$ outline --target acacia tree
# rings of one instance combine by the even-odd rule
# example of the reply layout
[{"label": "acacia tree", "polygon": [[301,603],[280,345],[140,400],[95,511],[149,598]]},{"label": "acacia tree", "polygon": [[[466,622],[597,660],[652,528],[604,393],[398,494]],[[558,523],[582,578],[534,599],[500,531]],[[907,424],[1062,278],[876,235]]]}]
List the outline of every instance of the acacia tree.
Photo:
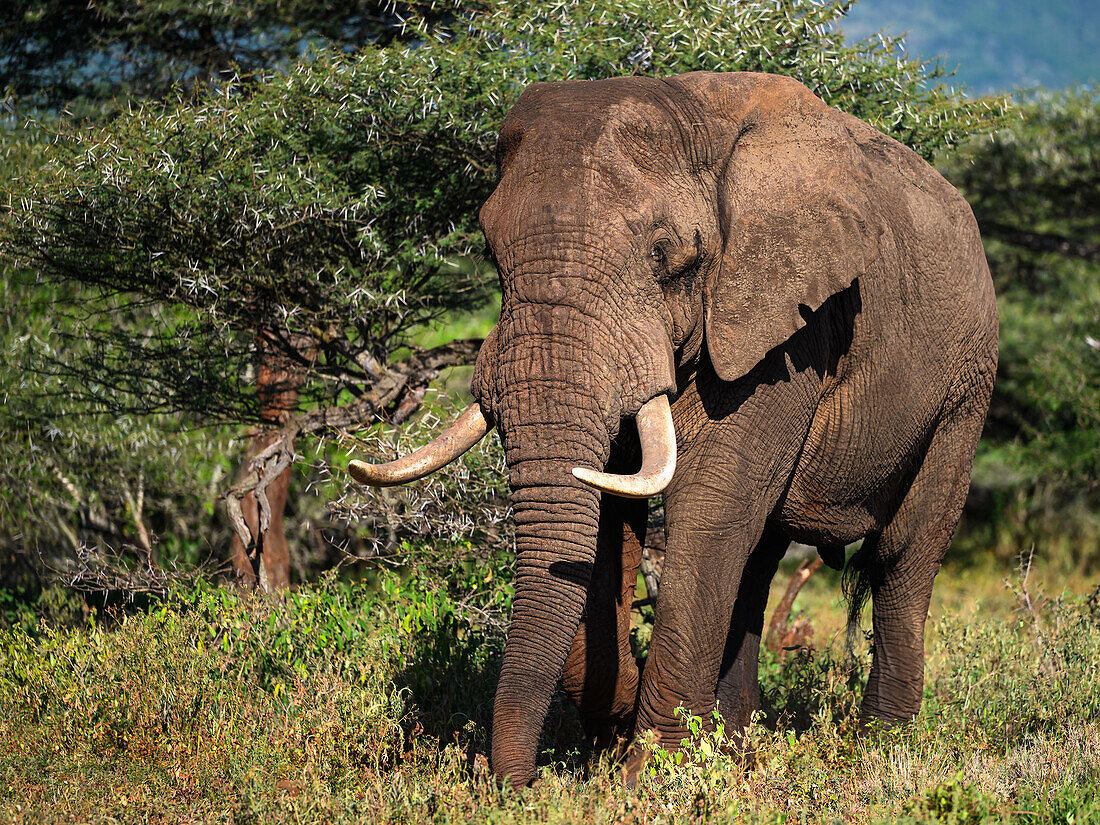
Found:
[{"label": "acacia tree", "polygon": [[128,101],[164,98],[180,88],[199,89],[219,79],[282,67],[299,59],[308,44],[350,49],[366,43],[387,44],[406,35],[404,20],[412,13],[434,25],[452,18],[455,6],[445,0],[372,2],[368,0],[228,0],[216,3],[168,0],[73,2],[69,0],[13,0],[8,4],[0,34],[0,87],[17,107],[54,111],[67,107],[88,116],[114,110]]},{"label": "acacia tree", "polygon": [[1094,562],[1100,527],[1096,514],[1100,498],[1100,143],[1100,89],[1086,88],[1043,94],[1020,103],[1018,116],[1007,128],[968,143],[945,163],[945,173],[968,197],[981,227],[998,294],[1001,317],[1001,356],[991,409],[976,466],[977,503],[984,508],[980,540],[1013,554],[1032,541],[1078,561]]},{"label": "acacia tree", "polygon": [[[236,513],[237,531],[257,562],[262,556],[266,489],[292,461],[303,436],[326,438],[379,419],[402,420],[421,402],[425,386],[442,366],[472,360],[479,342],[459,341],[402,355],[416,327],[485,300],[488,288],[476,211],[493,186],[495,131],[512,101],[530,81],[705,70],[778,72],[796,77],[831,104],[862,117],[926,155],[997,124],[1005,111],[1002,100],[969,100],[935,83],[943,70],[902,57],[897,40],[879,37],[848,45],[834,25],[851,4],[845,0],[732,5],[711,0],[561,4],[495,1],[438,26],[438,20],[411,15],[405,27],[412,42],[370,46],[358,52],[318,51],[283,74],[230,83],[173,107],[143,106],[120,116],[105,128],[61,134],[45,170],[20,182],[5,221],[5,249],[17,262],[49,277],[172,309],[154,330],[95,330],[96,346],[80,357],[53,365],[86,404],[132,414],[182,412],[204,422],[250,423],[276,432],[254,462],[255,474],[228,494],[231,513],[250,488],[261,502],[261,518],[254,530]],[[274,420],[254,368],[258,351],[264,363],[294,376],[276,390],[293,395],[293,404]]]},{"label": "acacia tree", "polygon": [[[453,5],[444,0],[378,3],[361,0],[319,3],[308,0],[231,0],[215,4],[182,3],[177,0],[154,0],[137,5],[112,1],[84,4],[58,0],[19,0],[7,12],[0,33],[0,92],[6,94],[5,106],[18,114],[52,118],[64,107],[66,116],[103,121],[136,102],[174,97],[181,91],[205,89],[223,80],[248,83],[240,73],[283,69],[301,56],[307,44],[346,49],[364,43],[388,44],[408,34],[402,20],[413,8],[428,25],[438,25],[452,17]],[[265,398],[265,419],[277,418],[292,407],[298,375],[283,365],[265,363],[262,340],[256,347],[257,394]],[[60,324],[51,330],[52,341],[42,349],[58,351],[69,362],[85,346],[79,331],[86,323]],[[279,523],[289,475],[285,472],[274,484],[269,549],[286,559],[286,543]],[[84,296],[71,282],[68,289],[52,292],[60,316],[83,317]],[[147,318],[149,307],[130,307],[127,312],[113,312],[113,324],[123,321],[142,331],[160,326],[158,319]],[[19,297],[36,304],[33,284],[11,272],[5,274]],[[91,523],[81,515],[76,547],[98,542],[100,529],[85,530]],[[234,539],[234,558],[238,571],[252,572],[238,540]],[[26,136],[34,143],[33,129],[3,135],[7,148]],[[249,454],[262,451],[268,439],[263,430],[256,430]],[[255,523],[257,505],[250,494],[241,502],[246,515]],[[173,417],[143,419],[147,428],[157,421],[171,429]],[[73,406],[85,423],[96,417],[81,406]],[[286,582],[285,563],[275,574],[278,582]],[[94,428],[82,427],[83,438],[90,437]],[[15,535],[26,537],[27,530],[12,528]],[[81,499],[96,495],[94,484]],[[111,521],[105,517],[94,520],[99,525]],[[62,312],[67,300],[72,312]],[[91,511],[81,504],[80,513]]]}]

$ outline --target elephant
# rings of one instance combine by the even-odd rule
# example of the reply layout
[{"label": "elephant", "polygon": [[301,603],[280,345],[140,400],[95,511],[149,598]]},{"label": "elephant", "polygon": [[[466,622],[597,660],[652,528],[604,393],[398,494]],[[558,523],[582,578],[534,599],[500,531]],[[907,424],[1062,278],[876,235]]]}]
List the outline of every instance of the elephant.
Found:
[{"label": "elephant", "polygon": [[[491,765],[499,780],[519,787],[534,781],[538,738],[558,681],[577,705],[588,736],[600,748],[650,730],[665,747],[676,748],[686,733],[681,707],[706,719],[716,708],[729,731],[743,729],[759,706],[758,653],[769,585],[791,540],[815,546],[829,559],[861,538],[856,575],[872,599],[872,664],[859,718],[869,726],[909,721],[921,708],[924,673],[923,636],[933,582],[959,521],[993,385],[998,353],[998,309],[976,221],[965,199],[916,153],[853,116],[831,108],[797,80],[770,74],[696,72],[675,76],[535,83],[524,90],[502,123],[497,149],[498,183],[478,215],[502,288],[501,316],[478,353],[471,384],[474,402],[438,440],[388,464],[349,463],[354,479],[379,487],[418,479],[459,456],[494,427],[502,441],[512,496],[516,537],[515,597],[493,710]],[[666,553],[652,639],[643,668],[631,656],[630,611],[647,521],[647,497],[663,494],[667,526]]]}]

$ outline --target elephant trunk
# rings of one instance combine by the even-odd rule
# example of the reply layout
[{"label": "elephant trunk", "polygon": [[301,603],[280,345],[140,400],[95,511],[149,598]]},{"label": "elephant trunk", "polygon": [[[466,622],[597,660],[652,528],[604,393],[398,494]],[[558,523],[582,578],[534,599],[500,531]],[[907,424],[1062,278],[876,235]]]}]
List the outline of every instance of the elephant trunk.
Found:
[{"label": "elephant trunk", "polygon": [[[579,485],[566,489],[554,489],[549,501],[546,488],[516,489],[513,498],[516,526],[517,558],[516,588],[512,617],[493,711],[492,766],[499,779],[521,787],[535,779],[535,758],[540,733],[573,640],[579,626],[596,553],[596,538],[599,514],[598,493]],[[559,469],[567,474],[570,468],[563,463]]]},{"label": "elephant trunk", "polygon": [[[573,467],[604,467],[610,451],[610,435],[597,397],[589,393],[574,393],[561,389],[561,379],[530,368],[533,360],[529,354],[518,354],[528,371],[525,382],[511,382],[499,400],[498,417],[509,473],[516,534],[516,573],[513,609],[493,713],[492,764],[498,779],[520,787],[535,779],[535,758],[540,732],[580,621],[596,555],[601,494],[572,476]],[[503,366],[505,371],[521,368],[514,362]]]}]

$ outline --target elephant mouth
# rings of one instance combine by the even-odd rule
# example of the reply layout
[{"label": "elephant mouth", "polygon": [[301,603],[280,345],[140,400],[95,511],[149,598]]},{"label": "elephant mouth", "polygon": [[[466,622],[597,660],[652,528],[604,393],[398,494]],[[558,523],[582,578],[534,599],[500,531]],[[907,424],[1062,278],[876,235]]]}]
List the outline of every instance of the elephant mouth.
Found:
[{"label": "elephant mouth", "polygon": [[[667,394],[660,394],[643,404],[635,417],[642,451],[642,465],[638,472],[630,475],[612,474],[588,468],[574,467],[571,474],[581,482],[600,491],[627,498],[646,498],[662,492],[672,479],[676,466],[676,435]],[[367,486],[384,487],[399,485],[420,479],[462,456],[493,428],[475,402],[445,431],[428,444],[407,455],[383,464],[373,465],[357,460],[349,462],[348,469],[354,479]]]}]

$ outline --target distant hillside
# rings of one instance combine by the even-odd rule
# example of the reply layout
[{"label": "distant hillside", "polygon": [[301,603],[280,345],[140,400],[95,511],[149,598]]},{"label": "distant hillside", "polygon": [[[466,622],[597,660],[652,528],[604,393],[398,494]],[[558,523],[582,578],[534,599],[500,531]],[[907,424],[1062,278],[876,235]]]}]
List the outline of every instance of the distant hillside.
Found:
[{"label": "distant hillside", "polygon": [[886,28],[894,36],[909,31],[906,41],[910,55],[928,58],[941,57],[948,68],[957,69],[956,79],[974,92],[1008,91],[1038,86],[1058,88],[1081,83],[1100,82],[1100,4],[1095,0],[923,0],[861,0],[851,12],[843,28],[852,37],[862,37]]}]

